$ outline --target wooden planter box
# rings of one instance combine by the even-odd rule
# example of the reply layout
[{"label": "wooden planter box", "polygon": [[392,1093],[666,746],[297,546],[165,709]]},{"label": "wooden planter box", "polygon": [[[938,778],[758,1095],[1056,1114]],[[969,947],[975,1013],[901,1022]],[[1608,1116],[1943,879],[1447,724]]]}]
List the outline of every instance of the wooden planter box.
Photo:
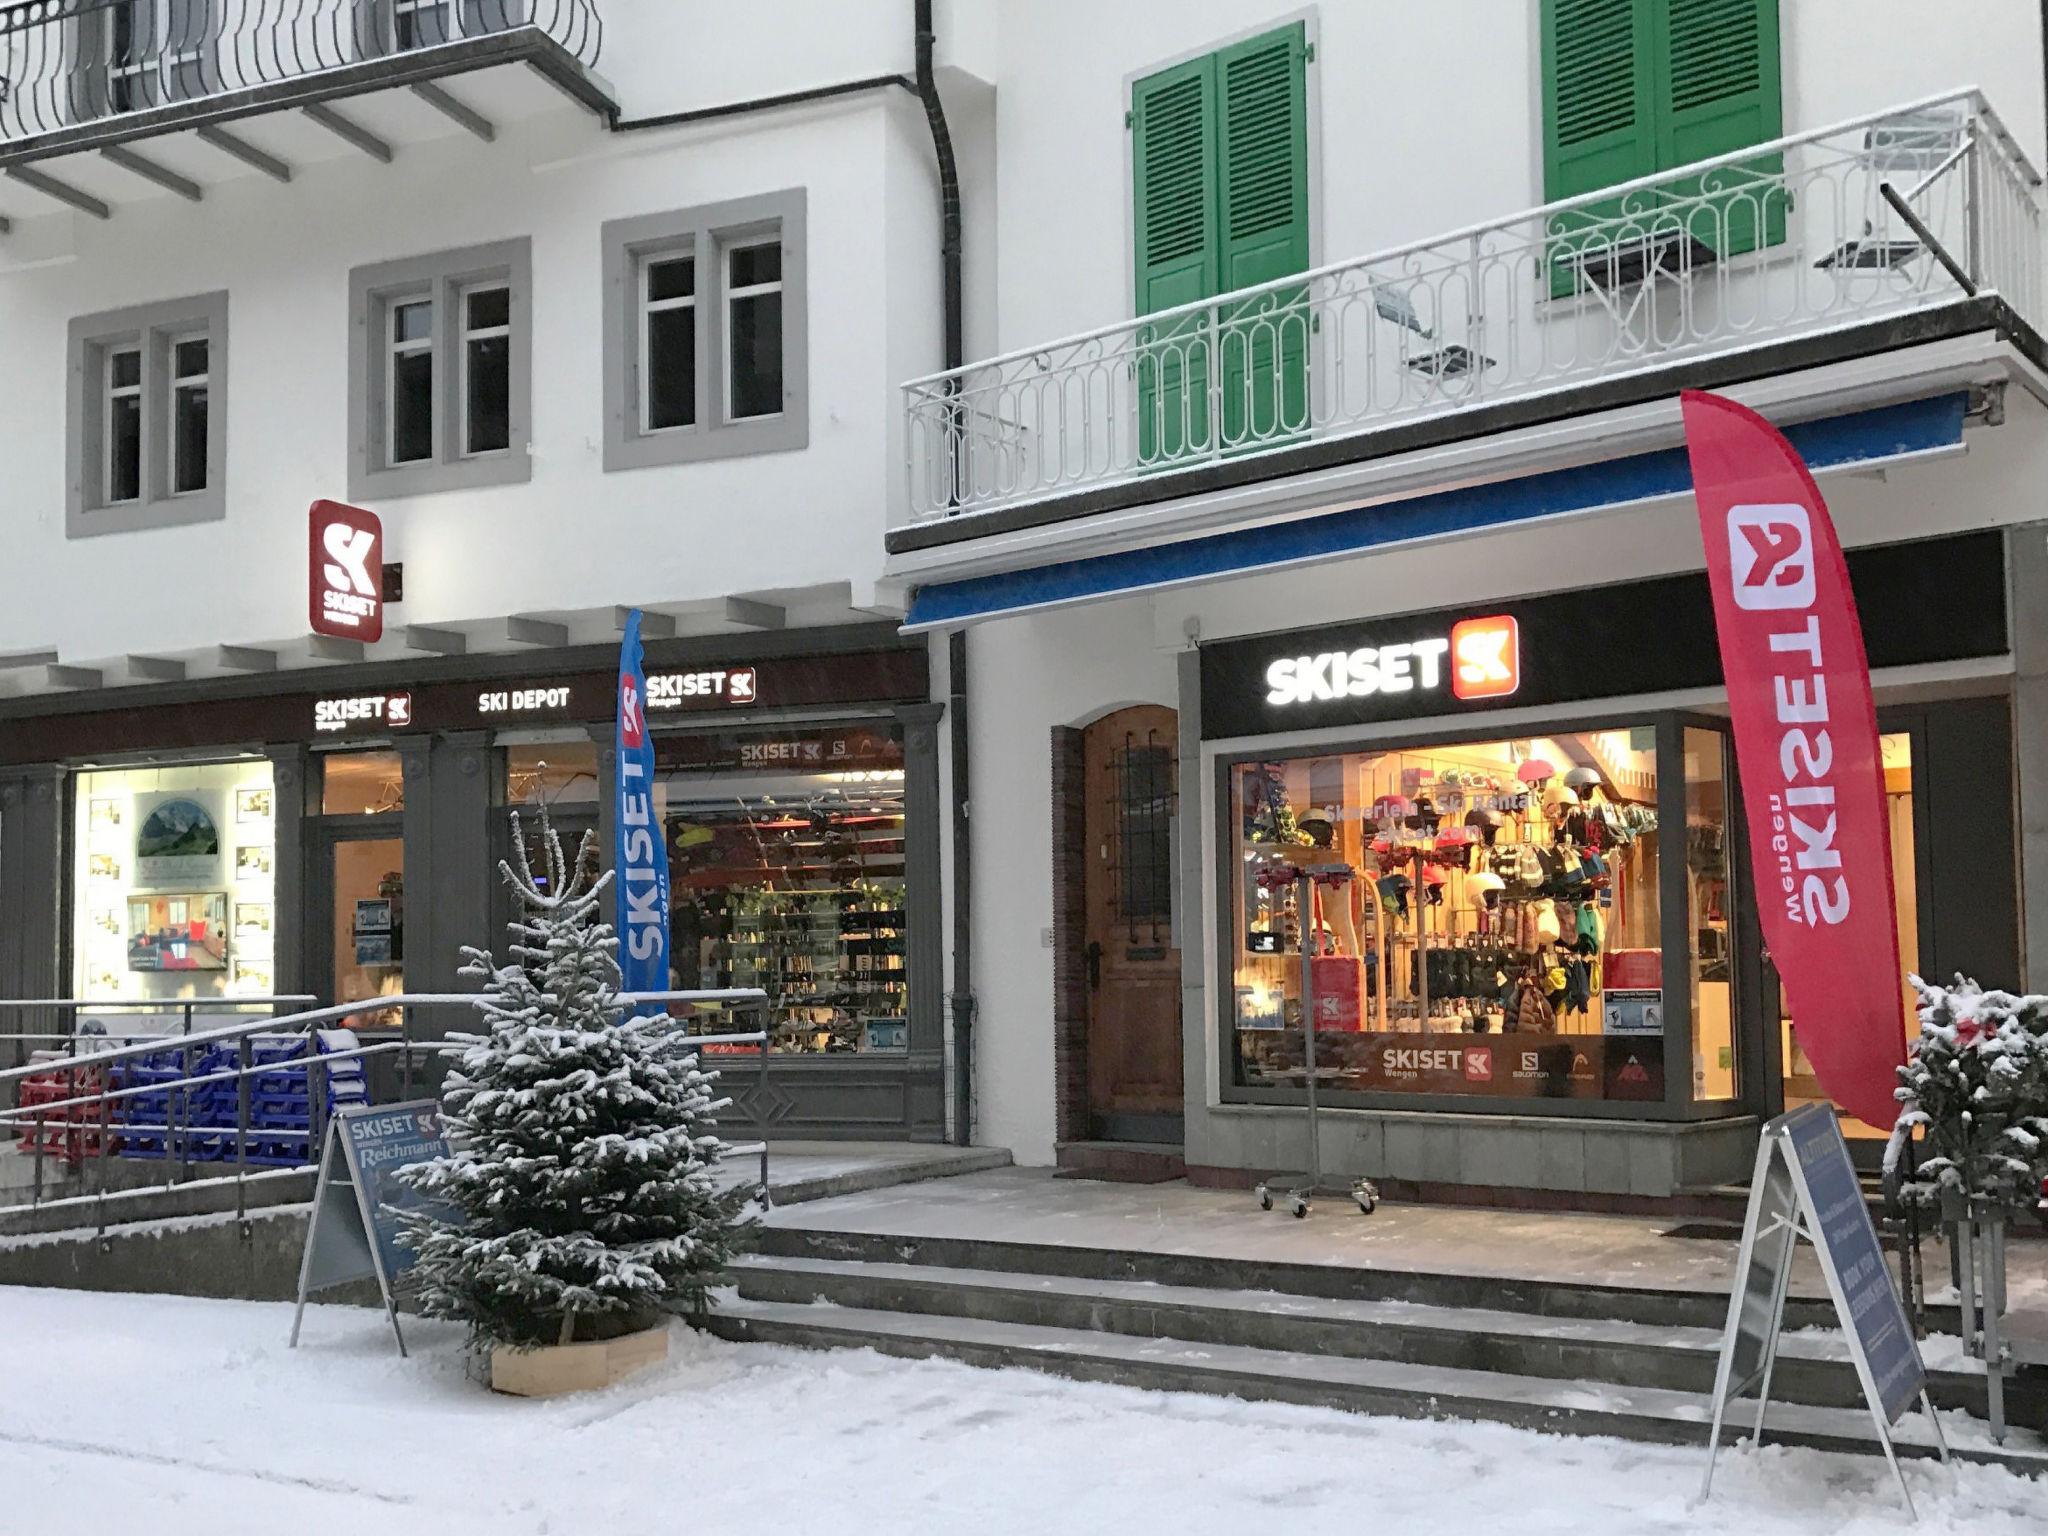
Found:
[{"label": "wooden planter box", "polygon": [[491,1350],[491,1388],[497,1392],[535,1398],[604,1389],[634,1373],[667,1359],[669,1352],[668,1328],[664,1325],[603,1342],[577,1343],[520,1350],[497,1346]]}]

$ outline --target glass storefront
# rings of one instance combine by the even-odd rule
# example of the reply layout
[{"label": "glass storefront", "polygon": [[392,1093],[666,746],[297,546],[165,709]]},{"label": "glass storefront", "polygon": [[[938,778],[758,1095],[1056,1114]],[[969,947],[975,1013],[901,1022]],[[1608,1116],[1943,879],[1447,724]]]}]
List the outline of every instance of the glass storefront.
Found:
[{"label": "glass storefront", "polygon": [[[1681,843],[1659,824],[1659,730],[1646,724],[1456,744],[1286,755],[1229,768],[1230,1080],[1240,1088],[1302,1087],[1305,1076],[1304,949],[1313,997],[1319,1085],[1347,1091],[1664,1103],[1667,1086],[1664,980],[1666,946],[1684,942],[1696,1041],[1693,1081],[1704,1097],[1731,1097],[1735,1081],[1723,737],[1713,730],[1684,730],[1687,823]],[[1667,924],[1668,860],[1683,860],[1687,911]]]},{"label": "glass storefront", "polygon": [[671,970],[677,989],[761,988],[769,994],[772,1049],[778,1052],[902,1054],[908,1047],[908,979],[906,969],[905,778],[902,733],[894,725],[657,736],[657,804],[668,842],[672,899]]},{"label": "glass storefront", "polygon": [[[73,995],[90,1000],[177,1000],[274,995],[273,960],[277,913],[274,871],[276,826],[271,763],[255,758],[215,763],[84,771],[77,776],[74,813]],[[122,1013],[121,1028],[146,1032],[179,1019],[175,1009]]]}]

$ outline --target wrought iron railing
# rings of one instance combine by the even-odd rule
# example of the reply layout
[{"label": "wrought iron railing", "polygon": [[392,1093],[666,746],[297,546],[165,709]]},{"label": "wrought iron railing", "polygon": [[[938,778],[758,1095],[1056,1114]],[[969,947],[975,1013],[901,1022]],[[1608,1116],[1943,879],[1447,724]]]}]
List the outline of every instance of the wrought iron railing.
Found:
[{"label": "wrought iron railing", "polygon": [[603,40],[597,0],[25,0],[0,6],[0,145],[122,114],[304,78],[326,70],[530,28],[548,37],[586,66],[595,66]]},{"label": "wrought iron railing", "polygon": [[[123,1202],[145,1201],[159,1192],[206,1185],[233,1194],[236,1215],[246,1215],[251,1186],[303,1173],[318,1160],[326,1116],[338,1101],[344,1072],[358,1080],[359,1103],[435,1091],[448,1059],[467,1049],[466,1041],[422,1026],[474,1019],[480,993],[392,994],[340,1005],[194,1028],[195,1015],[261,1010],[303,998],[272,998],[106,1003],[73,999],[0,1000],[0,1020],[57,1018],[68,1026],[62,1033],[20,1036],[50,1046],[0,1071],[0,1156],[26,1159],[29,1180],[0,1179],[0,1227],[23,1212],[58,1208],[103,1231]],[[766,992],[746,988],[621,993],[622,1001],[666,1006],[675,1024],[670,1047],[680,1053],[726,1049],[754,1068],[753,1105],[765,1106],[772,1053],[766,1025],[740,1032],[692,1027],[767,1010]],[[129,1008],[142,1010],[164,1028],[148,1033],[81,1033],[81,1019]],[[757,1157],[764,1200],[770,1178],[764,1117],[755,1122],[764,1139],[726,1146],[727,1153]],[[109,1166],[124,1159],[161,1171],[161,1177],[121,1184]],[[297,1080],[285,1115],[263,1113],[280,1079]],[[724,1124],[736,1119],[737,1100],[721,1099],[712,1107]],[[372,1063],[383,1070],[381,1086],[361,1076]],[[732,1069],[706,1061],[702,1070],[718,1078]]]},{"label": "wrought iron railing", "polygon": [[917,379],[904,386],[909,514],[917,520],[969,515],[1149,477],[1170,496],[1173,471],[1603,379],[1940,303],[1980,291],[1997,293],[2030,322],[2042,315],[2042,180],[1980,94],[1965,90],[1787,138],[1448,234]]}]

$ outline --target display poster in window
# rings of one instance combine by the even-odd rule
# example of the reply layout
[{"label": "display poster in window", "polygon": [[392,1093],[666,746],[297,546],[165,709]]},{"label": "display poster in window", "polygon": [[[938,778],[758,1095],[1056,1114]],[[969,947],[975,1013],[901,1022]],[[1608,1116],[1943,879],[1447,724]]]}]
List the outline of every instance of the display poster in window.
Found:
[{"label": "display poster in window", "polygon": [[142,889],[206,887],[222,883],[222,850],[220,797],[209,793],[181,791],[139,796],[136,803],[135,885]]},{"label": "display poster in window", "polygon": [[[1657,1102],[1666,1096],[1662,1037],[1608,1039],[1598,1035],[1520,1032],[1480,1035],[1432,1036],[1406,1032],[1350,1033],[1317,1030],[1318,1069],[1332,1074],[1332,1086],[1342,1091]],[[1302,1042],[1298,1023],[1288,1028],[1278,994],[1240,987],[1236,992],[1239,1029],[1260,1032],[1277,1047],[1268,1059],[1264,1080],[1272,1086],[1300,1086]]]},{"label": "display poster in window", "polygon": [[388,898],[358,899],[355,903],[353,930],[358,936],[367,934],[388,933],[392,930],[392,901]]},{"label": "display poster in window", "polygon": [[1610,1036],[1661,1036],[1664,1028],[1662,989],[1609,990],[1603,996],[1603,1034]]}]

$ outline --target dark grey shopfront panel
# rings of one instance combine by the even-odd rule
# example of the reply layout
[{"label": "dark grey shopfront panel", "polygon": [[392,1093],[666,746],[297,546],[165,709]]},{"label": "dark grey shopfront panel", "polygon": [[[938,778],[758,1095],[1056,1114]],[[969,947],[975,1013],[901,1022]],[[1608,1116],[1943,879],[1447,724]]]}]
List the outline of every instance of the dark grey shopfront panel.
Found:
[{"label": "dark grey shopfront panel", "polygon": [[[55,998],[70,994],[60,978],[64,951],[61,923],[68,906],[65,897],[65,773],[56,767],[34,767],[0,773],[0,998]],[[49,1032],[63,1026],[57,1021],[15,1009],[0,1015],[0,1036]],[[19,1051],[9,1048],[1,1058],[9,1065],[18,1065]]]},{"label": "dark grey shopfront panel", "polygon": [[1940,702],[1926,706],[1914,746],[1926,765],[1916,776],[1916,788],[1927,805],[1922,845],[1927,890],[1925,975],[1930,981],[1947,982],[1959,973],[1990,987],[2017,989],[2022,985],[2015,831],[2011,703],[2003,697]]}]

